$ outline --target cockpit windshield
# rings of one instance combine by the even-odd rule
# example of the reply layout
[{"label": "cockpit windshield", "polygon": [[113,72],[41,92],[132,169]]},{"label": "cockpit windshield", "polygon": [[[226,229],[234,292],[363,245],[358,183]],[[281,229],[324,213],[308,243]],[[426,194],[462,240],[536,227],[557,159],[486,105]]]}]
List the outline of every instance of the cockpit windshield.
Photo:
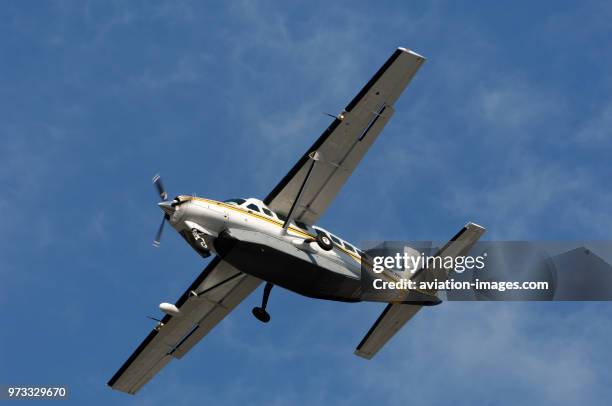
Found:
[{"label": "cockpit windshield", "polygon": [[224,203],[239,206],[245,203],[247,201],[244,199],[237,198],[233,199],[229,199],[224,201]]}]

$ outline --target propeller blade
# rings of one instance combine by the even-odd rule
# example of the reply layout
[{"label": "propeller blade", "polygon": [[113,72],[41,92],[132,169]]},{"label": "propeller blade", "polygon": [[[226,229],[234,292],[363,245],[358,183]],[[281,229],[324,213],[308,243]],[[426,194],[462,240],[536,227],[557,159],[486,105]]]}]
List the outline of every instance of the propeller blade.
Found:
[{"label": "propeller blade", "polygon": [[161,178],[159,174],[158,174],[154,176],[152,180],[162,201],[166,201],[168,197],[168,195],[162,183]]},{"label": "propeller blade", "polygon": [[169,220],[169,217],[166,213],[163,218],[161,223],[158,229],[153,245],[156,248],[160,246],[161,238],[163,231],[164,226],[167,220]]}]

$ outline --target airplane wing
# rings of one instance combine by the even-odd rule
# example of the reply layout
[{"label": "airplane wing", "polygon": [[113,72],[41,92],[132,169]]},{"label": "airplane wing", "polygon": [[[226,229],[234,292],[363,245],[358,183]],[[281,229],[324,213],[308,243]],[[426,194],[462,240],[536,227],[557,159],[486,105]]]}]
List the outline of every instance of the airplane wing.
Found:
[{"label": "airplane wing", "polygon": [[[370,359],[400,330],[402,326],[414,316],[423,306],[418,305],[399,303],[389,303],[357,347],[354,354],[366,359]],[[466,255],[474,244],[478,241],[485,231],[483,227],[473,223],[468,223],[443,247],[435,255],[444,257],[449,256],[454,257]],[[434,269],[430,269],[435,272],[440,272],[440,270]],[[428,272],[421,272],[425,276]]]},{"label": "airplane wing", "polygon": [[309,156],[316,151],[320,159],[313,170],[295,212],[294,219],[309,224],[314,224],[332,202],[336,195],[389,120],[394,112],[393,105],[426,59],[412,51],[399,47],[386,62],[300,159],[289,172],[263,201],[272,209],[283,215],[287,215],[309,172]]},{"label": "airplane wing", "polygon": [[173,358],[181,358],[261,283],[259,279],[242,273],[216,256],[174,305],[181,311],[179,316],[166,315],[158,326],[150,332],[129,358],[107,383],[111,388],[127,393],[134,394],[156,374]]}]

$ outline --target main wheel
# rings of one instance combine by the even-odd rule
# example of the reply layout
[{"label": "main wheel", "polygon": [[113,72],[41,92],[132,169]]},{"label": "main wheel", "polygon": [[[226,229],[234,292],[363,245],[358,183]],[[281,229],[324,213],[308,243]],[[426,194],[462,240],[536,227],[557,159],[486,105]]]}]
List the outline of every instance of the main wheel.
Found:
[{"label": "main wheel", "polygon": [[333,247],[333,243],[327,235],[320,233],[316,235],[316,241],[319,246],[325,251],[329,251],[334,248]]},{"label": "main wheel", "polygon": [[264,323],[268,323],[270,320],[270,316],[265,309],[264,309],[260,307],[254,307],[252,310],[252,314],[260,321]]}]

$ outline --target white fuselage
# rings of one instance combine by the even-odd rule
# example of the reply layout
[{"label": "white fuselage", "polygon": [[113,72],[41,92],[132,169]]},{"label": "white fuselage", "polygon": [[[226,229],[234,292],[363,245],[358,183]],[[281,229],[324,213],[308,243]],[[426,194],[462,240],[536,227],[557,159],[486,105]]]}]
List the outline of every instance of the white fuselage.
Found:
[{"label": "white fuselage", "polygon": [[[190,196],[178,196],[181,203],[170,217],[170,224],[180,233],[191,232],[195,229],[206,236],[209,249],[214,252],[214,239],[225,230],[240,229],[258,232],[292,244],[301,250],[325,257],[343,268],[341,272],[354,277],[359,277],[361,262],[361,253],[352,245],[319,227],[308,225],[291,223],[285,230],[283,226],[284,222],[258,199],[236,199],[245,203],[239,204],[232,202],[222,202],[209,199]],[[334,244],[334,249],[325,252],[314,240],[318,232],[323,232],[330,236]],[[336,273],[338,268],[334,266]]]}]

